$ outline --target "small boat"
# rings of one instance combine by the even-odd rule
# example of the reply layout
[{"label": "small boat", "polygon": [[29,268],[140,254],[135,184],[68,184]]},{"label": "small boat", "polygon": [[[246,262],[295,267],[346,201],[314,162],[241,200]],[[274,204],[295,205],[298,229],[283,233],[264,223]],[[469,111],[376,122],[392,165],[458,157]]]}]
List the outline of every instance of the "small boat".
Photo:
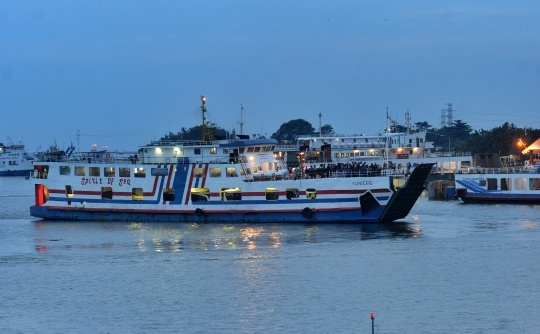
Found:
[{"label": "small boat", "polygon": [[455,174],[456,190],[456,197],[465,203],[504,203],[527,204],[540,204],[540,147],[535,151],[530,147],[521,152],[530,155],[530,159],[525,161],[522,165],[516,164],[499,167],[475,167],[461,173]]},{"label": "small boat", "polygon": [[0,176],[24,176],[28,174],[33,171],[33,157],[28,154],[23,144],[15,144],[11,143],[7,145],[0,143]]},{"label": "small boat", "polygon": [[424,189],[424,183],[434,163],[421,164],[414,168],[409,176],[382,170],[366,175],[350,170],[317,170],[306,174],[305,161],[301,159],[302,167],[294,171],[285,164],[286,158],[276,153],[277,140],[271,139],[250,139],[245,135],[230,139],[215,139],[206,132],[204,124],[204,100],[203,100],[203,136],[201,140],[159,140],[140,147],[135,155],[125,160],[100,155],[80,157],[75,152],[70,158],[35,162],[33,180],[35,184],[35,204],[29,208],[32,216],[45,219],[151,222],[246,223],[371,223],[392,222],[406,217]]}]

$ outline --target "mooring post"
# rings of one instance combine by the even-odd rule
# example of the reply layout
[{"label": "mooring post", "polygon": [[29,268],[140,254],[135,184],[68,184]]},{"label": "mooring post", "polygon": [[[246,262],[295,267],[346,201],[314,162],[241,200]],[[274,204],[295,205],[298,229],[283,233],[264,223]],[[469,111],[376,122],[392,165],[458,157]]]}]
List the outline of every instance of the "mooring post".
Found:
[{"label": "mooring post", "polygon": [[372,323],[372,334],[374,334],[374,313],[371,313],[370,315]]}]

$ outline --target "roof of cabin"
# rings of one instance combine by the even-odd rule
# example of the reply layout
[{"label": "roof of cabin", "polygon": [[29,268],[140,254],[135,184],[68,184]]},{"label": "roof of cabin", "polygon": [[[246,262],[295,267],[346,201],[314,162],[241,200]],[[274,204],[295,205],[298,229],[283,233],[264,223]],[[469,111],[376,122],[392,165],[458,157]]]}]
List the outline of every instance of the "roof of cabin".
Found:
[{"label": "roof of cabin", "polygon": [[228,143],[224,143],[219,145],[221,147],[243,147],[248,146],[267,145],[265,144],[272,145],[277,145],[278,141],[274,139],[251,139],[249,140],[244,140],[236,141]]}]

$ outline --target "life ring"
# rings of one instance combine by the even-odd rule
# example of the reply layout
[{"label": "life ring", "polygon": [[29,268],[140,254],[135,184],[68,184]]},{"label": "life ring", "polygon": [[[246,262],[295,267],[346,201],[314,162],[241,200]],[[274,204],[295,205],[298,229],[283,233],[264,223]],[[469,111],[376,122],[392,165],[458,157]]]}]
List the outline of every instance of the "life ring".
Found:
[{"label": "life ring", "polygon": [[313,214],[313,212],[309,207],[305,207],[302,211],[302,216],[307,219],[307,218],[311,218]]},{"label": "life ring", "polygon": [[198,216],[202,216],[204,212],[203,211],[202,209],[198,208],[195,210],[195,215]]}]

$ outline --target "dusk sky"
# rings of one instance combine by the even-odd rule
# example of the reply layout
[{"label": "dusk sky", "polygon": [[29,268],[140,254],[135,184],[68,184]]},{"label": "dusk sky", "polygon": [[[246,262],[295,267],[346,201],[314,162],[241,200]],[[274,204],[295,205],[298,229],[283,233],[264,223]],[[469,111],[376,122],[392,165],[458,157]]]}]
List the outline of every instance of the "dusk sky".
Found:
[{"label": "dusk sky", "polygon": [[440,127],[441,110],[453,103],[453,118],[466,122],[474,129],[490,129],[508,122],[520,127],[540,128],[540,1],[406,1],[52,1],[0,1],[0,142],[23,142],[30,152],[47,148],[55,140],[62,149],[77,141],[76,133],[80,131],[80,150],[90,150],[93,143],[101,149],[135,151],[141,144],[201,123],[200,95],[207,96],[207,119],[223,128],[239,132],[240,106],[244,106],[244,134],[272,134],[284,123],[297,118],[305,119],[318,129],[320,112],[323,124],[330,124],[338,134],[378,134],[386,126],[386,111],[401,124],[405,123],[405,111],[409,110],[413,122],[426,121],[436,128]]}]

